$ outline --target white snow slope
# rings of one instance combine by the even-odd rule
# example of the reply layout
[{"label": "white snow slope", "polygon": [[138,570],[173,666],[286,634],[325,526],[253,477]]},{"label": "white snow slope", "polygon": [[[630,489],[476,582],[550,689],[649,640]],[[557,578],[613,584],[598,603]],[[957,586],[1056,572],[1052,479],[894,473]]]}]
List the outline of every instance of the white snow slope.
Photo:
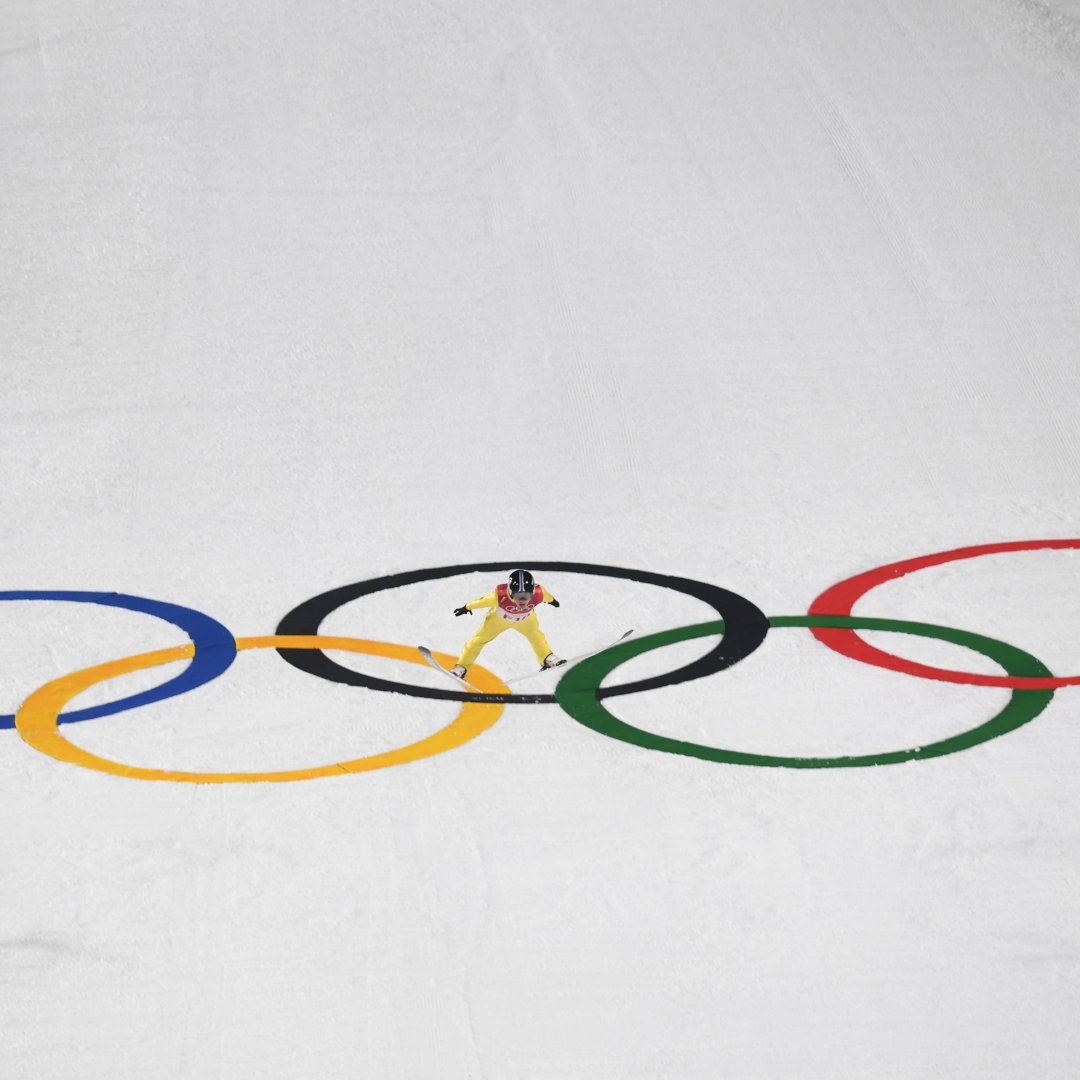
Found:
[{"label": "white snow slope", "polygon": [[[742,594],[769,616],[802,615],[826,586],[881,565],[969,545],[1080,537],[1080,4],[1075,0],[802,1],[318,0],[303,4],[189,0],[13,0],[0,8],[0,590],[114,591],[204,611],[240,637],[267,635],[303,600],[355,581],[432,567],[490,562],[500,569],[420,582],[349,602],[324,622],[323,633],[456,652],[479,621],[451,614],[522,561],[594,563],[691,578]],[[1080,1057],[1080,686],[1063,686],[1032,723],[958,753],[881,767],[804,769],[726,764],[633,746],[583,726],[557,705],[507,705],[491,728],[458,748],[390,768],[286,783],[149,781],[60,760],[0,729],[0,1075],[7,1080],[446,1080],[1033,1080],[1073,1080]],[[778,630],[727,672],[606,702],[628,724],[680,740],[779,757],[858,755],[923,746],[982,725],[1010,702],[1010,689],[919,678],[843,658],[798,628]],[[58,730],[95,756],[148,769],[261,774],[356,759],[415,742],[451,724],[459,705],[318,680],[264,647],[191,692]],[[856,605],[856,614],[953,626],[1023,647],[1059,676],[1080,674],[1080,549],[992,553],[892,579]],[[11,714],[42,684],[90,666],[187,642],[181,629],[148,615],[96,604],[22,599],[0,602],[0,711]],[[704,602],[624,578],[536,570],[562,603],[539,614],[554,649],[569,656],[633,626],[641,636],[716,618]],[[996,663],[959,645],[875,631],[874,644],[939,667],[1000,676]],[[337,652],[336,660],[371,676],[450,690],[437,673],[403,660]],[[672,671],[714,647],[703,638],[632,659],[611,681]],[[180,661],[92,686],[72,707],[109,702],[179,675]],[[489,645],[479,662],[504,679],[532,670],[527,644],[513,633]]]}]

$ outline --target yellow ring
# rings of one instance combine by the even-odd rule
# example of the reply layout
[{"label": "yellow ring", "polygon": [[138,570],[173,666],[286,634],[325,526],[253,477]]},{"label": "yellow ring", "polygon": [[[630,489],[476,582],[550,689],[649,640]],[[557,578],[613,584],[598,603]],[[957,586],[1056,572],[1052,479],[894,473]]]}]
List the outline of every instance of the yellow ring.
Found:
[{"label": "yellow ring", "polygon": [[[457,717],[447,726],[428,737],[395,750],[314,768],[260,773],[206,773],[152,769],[126,765],[97,756],[70,743],[58,730],[58,715],[74,696],[109,678],[193,657],[194,645],[188,645],[136,655],[69,674],[42,686],[28,697],[16,714],[15,726],[26,743],[50,757],[97,771],[143,780],[164,780],[189,783],[237,783],[294,781],[368,771],[419,760],[461,746],[492,726],[503,711],[502,703],[464,703]],[[236,639],[237,650],[268,648],[313,649],[337,649],[424,664],[415,647],[341,637],[280,635]],[[470,668],[470,680],[484,693],[509,694],[509,688],[494,674],[478,665]],[[454,658],[436,652],[436,658],[453,663]]]}]

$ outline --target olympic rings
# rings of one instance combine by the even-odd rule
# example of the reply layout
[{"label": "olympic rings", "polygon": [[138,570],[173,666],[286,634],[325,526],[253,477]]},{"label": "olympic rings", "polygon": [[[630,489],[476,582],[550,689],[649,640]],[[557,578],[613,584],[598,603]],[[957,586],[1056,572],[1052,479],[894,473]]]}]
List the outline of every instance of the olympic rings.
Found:
[{"label": "olympic rings", "polygon": [[[713,607],[729,629],[717,646],[701,658],[670,673],[598,691],[600,698],[628,694],[698,679],[730,667],[754,651],[764,639],[768,626],[766,617],[754,604],[737,594],[707,583],[650,572],[596,564],[519,560],[515,563],[497,562],[457,565],[401,573],[339,587],[304,602],[282,618],[276,631],[280,635],[316,636],[323,621],[344,604],[386,589],[474,572],[503,572],[508,565],[523,565],[539,571],[554,571],[628,579],[677,591],[701,600]],[[555,703],[555,694],[515,695],[506,693],[477,695],[420,686],[372,677],[342,666],[319,651],[297,653],[288,649],[279,649],[281,656],[295,667],[329,681],[412,696],[455,701],[478,700],[491,703],[536,704]]]},{"label": "olympic rings", "polygon": [[[751,601],[717,586],[678,577],[594,564],[523,561],[537,569],[615,577],[673,589],[711,604],[721,619],[634,639],[609,648],[567,670],[552,694],[512,695],[500,678],[474,664],[472,675],[480,692],[464,693],[377,679],[335,664],[322,650],[339,649],[422,664],[414,647],[318,635],[319,624],[341,605],[379,591],[466,573],[501,571],[508,563],[467,564],[400,573],[336,588],[301,604],[282,619],[276,636],[234,639],[227,629],[209,616],[182,607],[118,593],[22,591],[0,592],[0,600],[54,600],[102,604],[153,615],[180,627],[191,639],[190,644],[113,661],[55,680],[33,693],[13,717],[0,717],[0,728],[16,726],[26,742],[49,756],[95,770],[142,779],[206,783],[286,781],[367,771],[416,760],[465,744],[495,722],[505,704],[559,703],[577,722],[616,739],[650,749],[731,764],[801,768],[861,767],[944,756],[996,738],[1032,720],[1048,705],[1056,688],[1080,683],[1080,676],[1054,677],[1039,660],[1016,647],[969,632],[922,623],[852,616],[852,605],[880,583],[923,568],[992,553],[1053,548],[1080,549],[1079,539],[998,543],[964,548],[890,564],[834,585],[815,600],[808,615],[768,619]],[[612,715],[600,702],[605,698],[681,683],[721,671],[756,650],[772,627],[808,627],[821,642],[849,657],[900,672],[952,682],[1008,688],[1013,692],[1004,710],[971,730],[924,746],[869,755],[823,758],[802,758],[745,753],[670,739],[632,727]],[[440,732],[396,750],[314,768],[253,773],[198,773],[128,766],[82,751],[59,733],[58,724],[105,716],[191,690],[228,670],[239,649],[274,648],[292,665],[333,682],[462,703],[460,714]],[[940,639],[978,651],[1005,668],[1006,676],[986,676],[919,665],[871,647],[853,632],[858,629],[891,631]],[[707,655],[671,673],[614,687],[600,687],[606,675],[633,657],[661,646],[718,634],[723,638]],[[185,659],[192,661],[181,674],[155,688],[96,707],[60,714],[73,696],[108,678]],[[448,664],[454,658],[437,653]]]},{"label": "olympic rings", "polygon": [[[50,757],[97,771],[143,780],[164,780],[193,783],[285,782],[369,771],[418,760],[458,747],[491,727],[503,711],[503,706],[468,701],[449,725],[430,736],[396,750],[313,768],[260,773],[205,773],[154,769],[126,765],[97,756],[72,744],[57,729],[59,711],[72,697],[106,679],[191,657],[197,653],[193,644],[133,656],[90,668],[50,682],[33,693],[16,713],[16,727],[26,743]],[[294,637],[268,636],[235,639],[236,650],[271,648],[308,649],[340,649],[423,664],[415,648],[342,637]],[[470,677],[486,690],[504,692],[506,685],[488,670],[474,665]],[[442,660],[454,660],[444,654],[436,654]]]},{"label": "olympic rings", "polygon": [[[31,600],[52,600],[98,604],[125,609],[153,616],[176,625],[192,640],[193,662],[179,675],[157,687],[105,704],[65,714],[59,717],[59,723],[70,723],[102,717],[181,694],[214,679],[228,669],[236,656],[236,645],[232,634],[218,621],[200,612],[173,604],[117,593],[66,591],[2,591],[0,601]],[[15,728],[14,714],[0,715],[0,729]]]},{"label": "olympic rings", "polygon": [[[924,568],[995,553],[1048,549],[1079,549],[1080,545],[1078,538],[997,543],[956,549],[897,562],[854,576],[827,589],[810,605],[810,615],[849,615],[855,603],[880,584]],[[1010,672],[1009,676],[992,676],[948,670],[909,661],[874,647],[851,630],[813,629],[814,636],[828,647],[850,658],[891,670],[920,677],[955,683],[1016,689],[1051,689],[1080,684],[1080,675],[1054,678],[1048,670],[1043,677],[1025,677],[1020,673]]]},{"label": "olympic rings", "polygon": [[[877,766],[941,756],[969,748],[1012,731],[1035,718],[1050,702],[1054,690],[1014,690],[1005,708],[979,727],[935,743],[907,750],[859,756],[828,758],[798,758],[740,752],[683,741],[647,732],[618,719],[599,702],[598,689],[602,680],[612,671],[635,656],[666,645],[724,632],[723,622],[712,622],[659,633],[623,643],[585,660],[567,672],[556,687],[556,696],[562,708],[580,723],[604,735],[648,749],[735,765],[799,768],[827,768]],[[1049,675],[1048,669],[1033,656],[1010,645],[973,633],[925,624],[897,620],[811,615],[770,618],[770,627],[826,627],[893,631],[940,639],[970,648],[991,658],[1014,677],[1039,677]]]}]

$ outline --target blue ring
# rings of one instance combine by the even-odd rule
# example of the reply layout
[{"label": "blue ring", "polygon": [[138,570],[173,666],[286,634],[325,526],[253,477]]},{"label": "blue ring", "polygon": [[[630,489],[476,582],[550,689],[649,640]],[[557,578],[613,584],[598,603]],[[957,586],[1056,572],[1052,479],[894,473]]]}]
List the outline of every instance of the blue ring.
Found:
[{"label": "blue ring", "polygon": [[[185,632],[195,646],[195,654],[189,665],[176,677],[154,688],[102,705],[60,714],[58,723],[70,723],[103,717],[182,694],[214,679],[228,669],[236,655],[236,643],[233,635],[223,625],[207,615],[185,607],[119,593],[67,591],[0,591],[0,601],[41,600],[92,603],[125,609],[153,616],[173,624]],[[15,725],[14,714],[0,715],[0,729],[12,729]]]}]

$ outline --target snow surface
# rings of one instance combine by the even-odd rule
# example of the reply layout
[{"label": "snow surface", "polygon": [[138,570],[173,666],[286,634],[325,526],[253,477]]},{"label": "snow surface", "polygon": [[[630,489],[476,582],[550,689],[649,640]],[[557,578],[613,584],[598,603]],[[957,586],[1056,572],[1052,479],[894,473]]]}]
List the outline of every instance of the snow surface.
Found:
[{"label": "snow surface", "polygon": [[[352,581],[431,566],[522,559],[604,563],[690,577],[735,590],[770,615],[800,615],[827,585],[883,563],[970,544],[1080,535],[1080,137],[1080,4],[1075,0],[726,1],[400,0],[257,4],[247,0],[11,0],[0,9],[0,459],[4,473],[0,589],[115,590],[205,610],[239,635],[266,635],[301,600]],[[961,1080],[1072,1080],[1079,1067],[1080,688],[1064,688],[1032,724],[961,754],[895,767],[806,771],[724,766],[636,748],[584,729],[556,706],[509,706],[492,729],[459,749],[397,768],[293,784],[145,783],[57,762],[0,730],[0,1074],[7,1080],[482,1078],[486,1080]],[[789,628],[727,673],[609,703],[628,722],[680,738],[775,754],[860,753],[916,745],[981,724],[1010,692],[927,681],[853,663]],[[324,683],[259,650],[193,693],[63,730],[77,745],[127,763],[198,770],[297,768],[390,749],[444,727],[456,705]],[[1041,551],[953,563],[883,585],[856,612],[956,626],[1022,645],[1060,674],[1080,674],[1080,551]],[[82,667],[185,641],[152,617],[83,604],[0,602],[0,711],[11,712],[40,684]],[[631,625],[646,633],[710,619],[706,605],[644,585],[556,572],[538,576],[563,602],[541,616],[554,648],[569,655]],[[456,652],[469,628],[451,609],[496,583],[474,573],[379,594],[337,611],[324,631]],[[995,672],[967,650],[883,632],[874,642],[930,663]],[[490,645],[481,662],[505,678],[528,671],[533,657],[513,633]],[[614,678],[663,672],[707,650],[703,640],[642,656]],[[339,656],[366,673],[444,687],[437,673],[397,661]],[[170,677],[176,668],[118,679],[85,695],[102,702]]]}]

